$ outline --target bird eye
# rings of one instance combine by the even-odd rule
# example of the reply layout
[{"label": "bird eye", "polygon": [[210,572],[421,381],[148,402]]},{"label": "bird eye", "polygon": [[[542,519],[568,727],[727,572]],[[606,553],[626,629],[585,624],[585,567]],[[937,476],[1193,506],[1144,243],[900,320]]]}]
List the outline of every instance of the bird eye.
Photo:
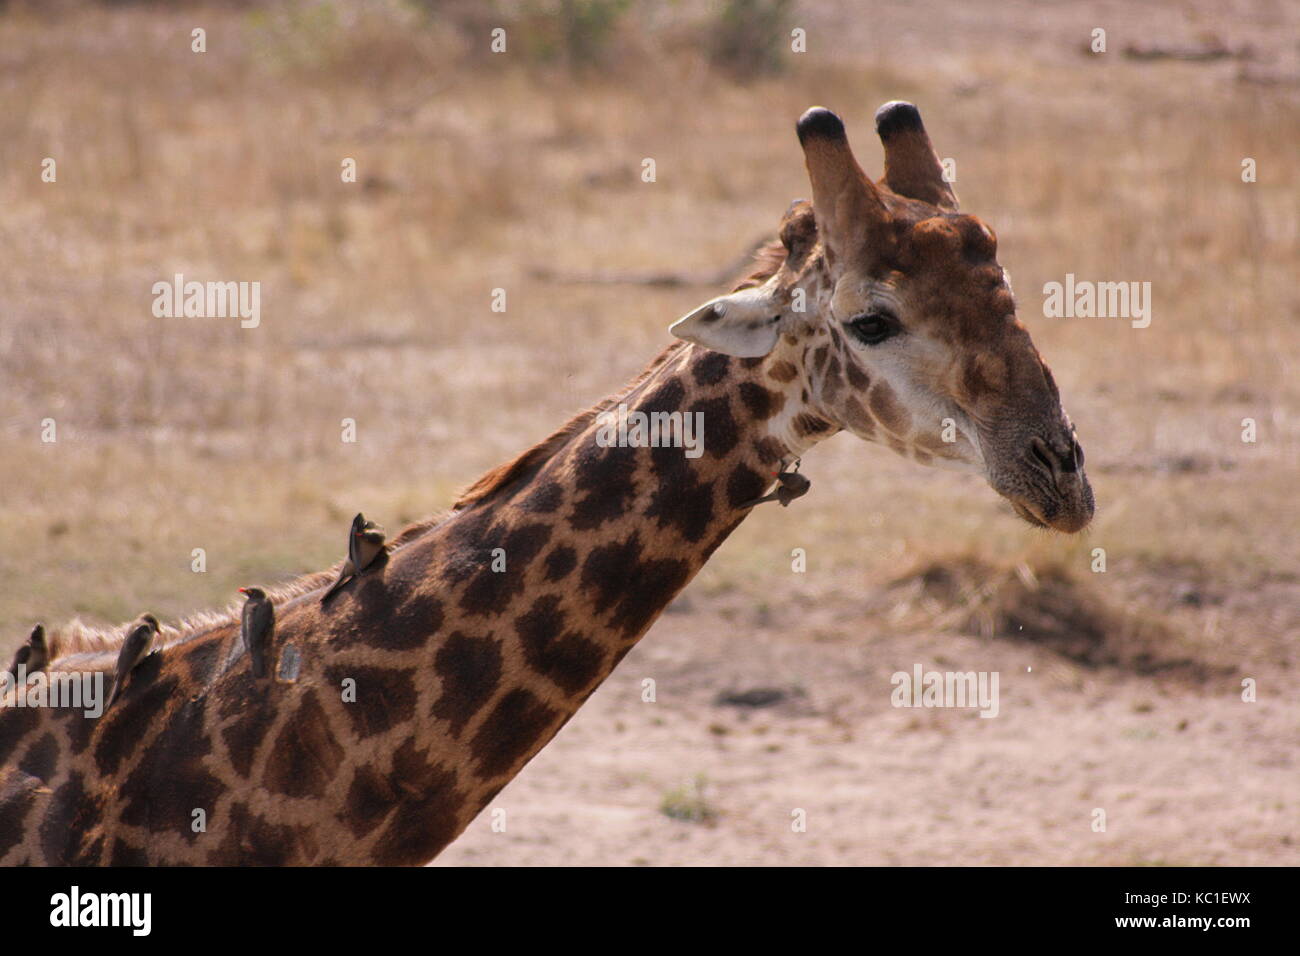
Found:
[{"label": "bird eye", "polygon": [[896,318],[888,312],[874,311],[857,317],[849,321],[848,326],[854,337],[867,346],[875,346],[900,332],[901,328]]}]

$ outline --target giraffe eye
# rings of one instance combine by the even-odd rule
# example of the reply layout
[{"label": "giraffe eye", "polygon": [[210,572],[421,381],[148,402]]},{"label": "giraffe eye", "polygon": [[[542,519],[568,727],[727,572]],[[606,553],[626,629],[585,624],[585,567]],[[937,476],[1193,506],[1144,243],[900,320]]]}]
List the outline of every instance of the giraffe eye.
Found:
[{"label": "giraffe eye", "polygon": [[882,311],[875,311],[856,317],[848,322],[848,327],[855,338],[867,346],[878,345],[901,331],[901,326],[892,314]]}]

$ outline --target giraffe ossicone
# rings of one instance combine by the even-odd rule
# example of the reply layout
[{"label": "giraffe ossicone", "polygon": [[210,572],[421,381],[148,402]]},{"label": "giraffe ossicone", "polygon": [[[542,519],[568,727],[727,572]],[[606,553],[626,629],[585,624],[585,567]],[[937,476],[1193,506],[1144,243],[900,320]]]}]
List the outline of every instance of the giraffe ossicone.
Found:
[{"label": "giraffe ossicone", "polygon": [[[730,294],[706,303],[672,326],[678,337],[635,380],[469,487],[447,513],[407,528],[326,604],[319,600],[343,565],[265,591],[274,610],[275,682],[254,679],[236,607],[160,628],[155,652],[134,665],[113,708],[94,720],[71,708],[17,708],[10,688],[0,706],[0,864],[423,864],[450,843],[575,713],[788,466],[816,443],[842,430],[925,464],[946,464],[978,472],[1027,522],[1069,533],[1083,529],[1094,511],[1083,458],[1050,372],[1018,320],[991,229],[958,209],[915,107],[893,102],[877,113],[886,171],[875,183],[858,167],[839,117],[814,107],[797,124],[814,198],[792,204],[752,273]],[[645,416],[702,416],[702,452],[693,458],[663,444],[597,441],[603,413],[622,407]],[[48,638],[48,680],[112,673],[127,629],[97,632],[73,624]],[[190,825],[199,809],[208,823],[201,833]]]}]

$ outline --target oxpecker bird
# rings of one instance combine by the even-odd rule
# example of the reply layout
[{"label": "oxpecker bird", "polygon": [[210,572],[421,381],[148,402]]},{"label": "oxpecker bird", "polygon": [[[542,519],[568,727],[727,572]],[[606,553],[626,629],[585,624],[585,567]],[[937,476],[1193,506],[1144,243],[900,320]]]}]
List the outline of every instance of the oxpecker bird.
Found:
[{"label": "oxpecker bird", "polygon": [[322,604],[353,576],[358,576],[375,561],[385,544],[385,535],[382,528],[373,522],[365,519],[363,513],[358,513],[353,520],[350,531],[348,545],[348,555],[341,569],[338,577],[321,598]]},{"label": "oxpecker bird", "polygon": [[262,589],[255,587],[242,587],[238,590],[248,598],[242,610],[241,623],[241,634],[244,646],[251,659],[251,667],[254,678],[262,678],[268,674],[267,659],[274,631],[274,607]]},{"label": "oxpecker bird", "polygon": [[119,694],[128,675],[148,656],[159,629],[159,621],[151,614],[143,614],[135,622],[121,648],[117,662],[114,681],[105,710],[112,706]]},{"label": "oxpecker bird", "polygon": [[811,484],[810,479],[796,471],[779,473],[777,476],[778,486],[769,494],[742,504],[742,508],[752,507],[768,501],[778,501],[785,508],[794,500],[804,495],[809,491]]},{"label": "oxpecker bird", "polygon": [[37,623],[30,634],[28,642],[19,648],[15,655],[9,670],[17,681],[20,665],[25,665],[25,674],[31,674],[44,669],[48,665],[49,657],[48,646],[43,625]]}]

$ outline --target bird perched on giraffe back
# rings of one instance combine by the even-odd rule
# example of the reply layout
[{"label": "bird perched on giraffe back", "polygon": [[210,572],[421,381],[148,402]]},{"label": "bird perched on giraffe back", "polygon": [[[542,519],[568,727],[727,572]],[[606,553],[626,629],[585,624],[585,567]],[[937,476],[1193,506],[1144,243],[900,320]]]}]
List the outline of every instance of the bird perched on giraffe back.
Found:
[{"label": "bird perched on giraffe back", "polygon": [[37,624],[33,629],[26,644],[20,647],[16,653],[9,669],[15,680],[19,680],[19,672],[20,664],[24,669],[24,674],[30,674],[45,669],[49,661],[48,645],[43,625]]},{"label": "bird perched on giraffe back", "polygon": [[251,587],[242,587],[238,590],[249,598],[243,608],[241,618],[241,635],[244,646],[250,657],[253,678],[261,679],[269,674],[267,662],[274,632],[274,607],[262,588]]},{"label": "bird perched on giraffe back", "polygon": [[132,625],[127,637],[120,650],[116,665],[114,681],[105,710],[112,706],[118,697],[128,676],[149,655],[159,628],[159,621],[151,614],[143,614]]},{"label": "bird perched on giraffe back", "polygon": [[353,520],[350,530],[348,544],[348,554],[335,581],[320,599],[322,604],[353,577],[358,576],[375,561],[385,545],[385,535],[382,527],[371,521],[365,520],[363,513],[358,513]]}]

